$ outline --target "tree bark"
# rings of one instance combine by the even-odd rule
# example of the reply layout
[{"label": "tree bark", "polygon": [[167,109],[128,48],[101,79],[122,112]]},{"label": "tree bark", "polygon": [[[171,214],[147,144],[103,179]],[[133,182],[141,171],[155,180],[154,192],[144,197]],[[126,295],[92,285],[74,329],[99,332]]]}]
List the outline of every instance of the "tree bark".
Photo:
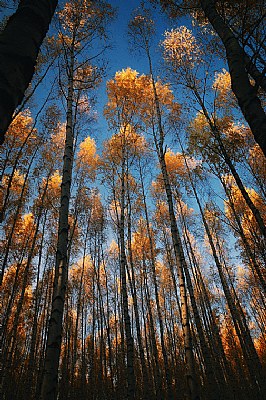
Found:
[{"label": "tree bark", "polygon": [[58,2],[57,0],[21,0],[17,10],[9,19],[7,24],[0,36],[0,90],[1,94],[0,99],[0,144],[3,143],[5,133],[12,119],[13,113],[22,100],[25,92],[33,76],[35,66],[40,47],[47,32]]},{"label": "tree bark", "polygon": [[57,386],[59,359],[60,355],[62,336],[63,313],[68,273],[67,268],[68,262],[67,258],[68,238],[69,225],[68,220],[70,196],[70,191],[72,175],[73,153],[73,143],[74,139],[73,130],[73,112],[72,108],[73,98],[73,82],[74,56],[73,52],[69,68],[67,106],[67,116],[66,135],[62,182],[61,189],[61,201],[59,213],[59,219],[58,236],[56,256],[55,272],[54,287],[52,305],[52,309],[49,323],[43,380],[42,384],[41,397],[42,400],[57,400]]},{"label": "tree bark", "polygon": [[232,31],[219,14],[215,7],[215,1],[211,0],[201,0],[200,3],[205,15],[221,39],[225,48],[228,65],[232,84],[232,89],[238,101],[238,103],[244,116],[250,127],[256,141],[259,145],[266,157],[266,115],[259,99],[256,94],[256,89],[251,85],[246,67],[245,53]]},{"label": "tree bark", "polygon": [[189,316],[187,292],[184,273],[184,268],[186,268],[186,263],[181,240],[174,212],[173,198],[165,161],[164,142],[164,133],[161,114],[160,105],[158,97],[153,73],[152,64],[149,48],[147,46],[146,51],[149,64],[149,67],[153,90],[157,121],[159,133],[159,141],[156,137],[154,132],[154,140],[156,149],[163,178],[163,183],[166,196],[171,228],[171,233],[176,261],[178,275],[181,304],[181,317],[184,339],[186,363],[187,365],[187,378],[188,396],[190,400],[199,400],[200,398],[198,390],[198,386],[196,376],[192,346],[192,340]]}]

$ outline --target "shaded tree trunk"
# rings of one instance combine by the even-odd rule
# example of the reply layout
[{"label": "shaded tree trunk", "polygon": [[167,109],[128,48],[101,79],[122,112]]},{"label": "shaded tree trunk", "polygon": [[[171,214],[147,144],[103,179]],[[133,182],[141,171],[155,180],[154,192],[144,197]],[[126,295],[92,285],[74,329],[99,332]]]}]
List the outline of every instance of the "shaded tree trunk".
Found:
[{"label": "shaded tree trunk", "polygon": [[54,286],[52,305],[52,309],[49,323],[43,380],[42,385],[41,400],[56,400],[57,396],[57,388],[58,370],[62,336],[62,328],[64,305],[68,273],[67,269],[68,263],[67,257],[68,243],[68,235],[69,227],[68,220],[70,196],[70,191],[72,174],[73,154],[73,143],[74,139],[73,128],[73,82],[74,56],[72,52],[69,68],[68,86],[67,107],[67,115],[66,136],[61,193],[61,201],[59,213],[58,241],[57,244]]},{"label": "shaded tree trunk", "polygon": [[0,36],[0,89],[1,93],[0,106],[0,143],[3,143],[5,133],[12,119],[13,113],[22,100],[25,92],[32,78],[39,50],[48,30],[50,22],[55,11],[58,1],[56,0],[40,0],[37,2],[34,0],[21,0],[17,10],[9,19],[7,24]]},{"label": "shaded tree trunk", "polygon": [[259,145],[266,157],[266,115],[260,101],[256,93],[256,89],[251,85],[248,74],[245,67],[245,54],[237,39],[227,24],[223,20],[215,8],[215,1],[211,0],[201,0],[200,3],[205,15],[221,39],[225,48],[232,85],[232,89],[238,101],[238,103],[244,116],[250,127],[256,141]]},{"label": "shaded tree trunk", "polygon": [[134,360],[134,346],[133,337],[131,331],[131,322],[129,312],[128,299],[127,286],[126,273],[127,267],[127,263],[125,249],[125,182],[125,175],[126,171],[125,160],[125,150],[123,144],[122,155],[121,185],[121,214],[119,224],[120,253],[121,282],[122,303],[123,307],[124,320],[126,343],[127,365],[127,396],[129,400],[133,400],[135,397],[135,383]]},{"label": "shaded tree trunk", "polygon": [[179,286],[181,301],[181,316],[184,339],[187,369],[187,375],[188,395],[191,400],[198,400],[200,399],[198,391],[197,382],[194,364],[194,357],[192,349],[192,340],[189,319],[187,291],[185,281],[184,272],[184,268],[186,268],[186,264],[182,245],[178,229],[174,212],[173,199],[170,183],[166,167],[164,145],[164,132],[162,124],[162,120],[159,101],[154,78],[151,58],[149,48],[146,46],[146,52],[148,60],[154,96],[156,110],[156,114],[159,134],[159,139],[156,138],[155,131],[154,134],[154,140],[162,174],[165,193],[166,195],[170,220],[171,229],[171,233],[176,261],[178,274]]}]

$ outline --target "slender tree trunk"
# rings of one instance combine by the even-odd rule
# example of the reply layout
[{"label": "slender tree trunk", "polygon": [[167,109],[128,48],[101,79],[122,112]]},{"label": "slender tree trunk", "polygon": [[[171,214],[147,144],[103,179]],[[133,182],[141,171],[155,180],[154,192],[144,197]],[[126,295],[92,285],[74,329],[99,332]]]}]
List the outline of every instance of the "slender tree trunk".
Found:
[{"label": "slender tree trunk", "polygon": [[[217,253],[213,237],[203,211],[201,207],[198,202],[199,207],[206,233],[207,234],[211,249],[218,271],[221,282],[223,289],[230,311],[236,331],[237,335],[239,339],[244,356],[251,376],[253,380],[254,389],[257,394],[253,394],[259,396],[259,392],[263,389],[264,386],[263,379],[261,375],[261,366],[251,338],[246,330],[233,298],[231,293],[221,264]],[[249,349],[252,353],[252,359],[254,363],[254,367],[251,366],[251,359],[249,353]],[[253,347],[254,351],[251,351]]]},{"label": "slender tree trunk", "polygon": [[151,255],[151,260],[152,274],[153,282],[155,293],[156,306],[158,315],[160,334],[160,338],[163,356],[165,372],[167,387],[167,395],[169,400],[173,398],[172,386],[171,381],[172,383],[171,369],[170,371],[169,365],[164,336],[164,330],[162,318],[161,308],[159,300],[159,294],[156,274],[155,267],[155,258],[151,231],[147,207],[143,180],[141,168],[140,166],[141,183],[144,208],[145,213],[147,230],[148,236]]},{"label": "slender tree trunk", "polygon": [[[218,399],[219,395],[219,391],[217,390],[213,366],[211,361],[211,357],[208,345],[206,341],[202,324],[198,309],[196,300],[194,295],[194,291],[190,274],[188,266],[184,270],[190,299],[196,326],[202,353],[206,371],[206,375],[209,388],[208,387],[209,393],[209,399]],[[186,241],[188,239],[188,233],[185,218],[182,211],[182,205],[178,197],[180,212],[184,228]]]},{"label": "slender tree trunk", "polygon": [[184,275],[185,261],[184,254],[180,237],[178,230],[174,212],[172,192],[171,189],[164,156],[165,156],[164,149],[164,133],[161,114],[159,98],[158,97],[154,78],[151,57],[147,41],[146,44],[146,52],[148,60],[153,91],[159,135],[159,139],[158,141],[154,131],[154,140],[162,173],[165,192],[166,194],[168,207],[171,226],[171,232],[177,266],[181,301],[181,316],[184,339],[186,359],[187,369],[187,375],[188,395],[190,400],[198,400],[200,399],[198,391],[194,362],[194,357],[192,349],[192,340],[190,328],[189,317],[187,293]]},{"label": "slender tree trunk", "polygon": [[25,192],[26,192],[28,180],[32,165],[35,159],[35,157],[38,151],[38,147],[37,146],[30,160],[25,177],[23,183],[23,184],[15,214],[13,218],[13,222],[8,238],[5,250],[5,254],[0,275],[0,286],[2,285],[5,269],[7,265],[9,253],[10,248],[12,243],[13,235],[15,231],[17,221],[23,204],[24,196]]},{"label": "slender tree trunk", "polygon": [[[131,268],[131,273],[130,284],[133,301],[134,312],[135,318],[137,335],[139,351],[141,363],[142,376],[143,384],[143,400],[149,400],[149,396],[150,390],[148,375],[143,346],[141,334],[140,322],[138,306],[137,302],[137,298],[134,267],[133,259],[131,241],[131,203],[129,191],[129,187],[126,188],[128,193],[127,197],[128,201],[128,246],[129,260]],[[127,180],[127,186],[128,186],[128,178]],[[130,277],[129,272],[128,275]]]},{"label": "slender tree trunk", "polygon": [[119,225],[120,251],[121,280],[121,286],[123,306],[123,310],[125,329],[126,340],[127,362],[127,382],[128,386],[127,394],[128,400],[133,400],[135,397],[135,383],[134,360],[134,344],[132,335],[131,330],[131,324],[129,312],[128,301],[127,287],[126,272],[126,265],[127,263],[125,249],[125,173],[126,175],[125,167],[126,169],[125,160],[125,150],[123,145],[122,155],[121,184],[121,211]]},{"label": "slender tree trunk", "polygon": [[266,238],[266,227],[262,217],[259,211],[253,202],[244,186],[240,177],[235,167],[230,158],[221,138],[221,134],[215,123],[211,119],[203,101],[198,92],[196,88],[192,88],[196,96],[210,127],[211,131],[215,138],[219,146],[221,154],[226,164],[229,168],[242,195],[247,205],[251,211],[258,225],[260,232],[264,237],[264,241]]},{"label": "slender tree trunk", "polygon": [[105,282],[106,298],[107,316],[106,327],[107,333],[108,351],[109,349],[108,355],[108,359],[110,375],[111,384],[112,396],[114,396],[114,386],[113,365],[113,350],[111,340],[110,316],[110,302],[109,298],[108,279],[106,267],[104,260],[103,249],[101,244],[102,253],[102,257],[105,276]]},{"label": "slender tree trunk", "polygon": [[23,150],[26,144],[34,129],[35,128],[32,128],[26,137],[19,150],[12,166],[12,171],[10,175],[9,176],[4,199],[3,204],[1,207],[0,214],[0,223],[2,223],[4,219],[5,215],[6,208],[8,203],[10,192],[14,175],[17,169],[17,166],[23,152]]},{"label": "slender tree trunk", "polygon": [[160,369],[159,357],[157,344],[156,337],[154,319],[151,305],[151,301],[149,287],[147,280],[147,273],[145,261],[143,258],[143,263],[144,281],[145,285],[144,289],[145,293],[145,297],[148,311],[149,321],[149,329],[151,344],[152,352],[154,359],[154,363],[155,375],[154,377],[155,381],[156,395],[156,400],[163,400],[163,390],[162,375]]},{"label": "slender tree trunk", "polygon": [[239,216],[236,211],[235,208],[233,201],[231,197],[231,194],[227,188],[225,183],[222,177],[219,174],[219,178],[226,194],[228,198],[229,204],[235,219],[238,228],[237,231],[243,243],[244,248],[249,259],[255,276],[256,278],[257,276],[262,287],[265,294],[266,294],[266,280],[263,274],[263,272],[255,257],[254,252],[251,247],[245,235]]},{"label": "slender tree trunk", "polygon": [[67,258],[68,238],[68,233],[69,229],[68,220],[72,171],[73,157],[73,143],[74,139],[72,119],[73,97],[73,81],[74,59],[73,48],[72,51],[69,68],[67,104],[67,115],[66,136],[64,157],[62,183],[61,188],[61,201],[59,214],[58,240],[57,245],[55,271],[54,288],[51,315],[49,323],[45,361],[43,382],[42,383],[41,400],[56,400],[57,396],[57,387],[59,360],[61,347],[63,315],[68,272],[67,270],[68,262]]},{"label": "slender tree trunk", "polygon": [[[195,256],[189,236],[185,233],[188,257],[191,265],[194,278],[197,284],[197,289],[203,298],[197,301],[201,307],[203,323],[207,333],[209,348],[211,354],[212,362],[211,366],[214,371],[216,380],[219,387],[219,394],[218,398],[223,399],[233,398],[229,394],[227,386],[228,375],[230,374],[229,367],[224,352],[216,321],[213,315],[208,294],[202,276],[200,269]],[[232,386],[228,389],[231,390]]]},{"label": "slender tree trunk", "polygon": [[[29,355],[27,377],[27,381],[26,385],[30,400],[32,397],[33,387],[32,383],[34,378],[34,368],[36,352],[36,348],[38,325],[38,320],[40,304],[39,293],[40,274],[41,260],[44,238],[46,224],[47,210],[44,214],[44,218],[42,232],[42,236],[41,241],[39,247],[39,255],[37,271],[37,280],[35,289],[34,310],[34,316],[32,326],[32,330],[30,346]],[[47,187],[48,187],[48,179],[45,187],[42,198],[42,202],[40,207],[39,214],[40,216],[37,223],[35,237],[36,241],[39,228],[40,218],[43,212],[43,202]]]}]

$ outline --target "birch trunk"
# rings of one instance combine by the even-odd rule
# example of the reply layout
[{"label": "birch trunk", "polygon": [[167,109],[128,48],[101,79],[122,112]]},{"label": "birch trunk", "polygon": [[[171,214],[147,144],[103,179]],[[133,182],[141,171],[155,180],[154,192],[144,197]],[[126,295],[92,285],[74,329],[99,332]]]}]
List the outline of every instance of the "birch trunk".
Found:
[{"label": "birch trunk", "polygon": [[192,349],[192,339],[190,327],[187,293],[184,274],[185,260],[183,249],[174,213],[173,198],[166,166],[164,155],[164,135],[159,100],[157,94],[153,73],[152,64],[149,49],[147,46],[146,51],[148,59],[151,78],[152,82],[158,127],[159,131],[159,140],[157,140],[154,133],[154,138],[163,179],[164,187],[167,199],[171,228],[171,232],[178,273],[179,286],[181,301],[181,318],[184,338],[186,362],[187,366],[187,382],[189,399],[194,400],[200,400],[198,390],[194,362],[194,357]]},{"label": "birch trunk", "polygon": [[73,144],[74,140],[73,127],[73,111],[72,107],[73,99],[73,82],[74,56],[72,51],[69,69],[67,103],[67,118],[65,146],[61,192],[61,200],[59,212],[59,219],[58,236],[56,256],[55,273],[53,294],[51,316],[50,316],[48,332],[46,353],[45,358],[44,373],[41,392],[41,400],[57,400],[57,386],[59,361],[61,348],[63,315],[68,273],[67,269],[68,265],[67,254],[69,225],[68,220],[73,159]]},{"label": "birch trunk", "polygon": [[122,300],[124,320],[126,343],[127,365],[127,396],[128,400],[133,400],[135,397],[135,383],[134,360],[134,344],[132,335],[131,330],[131,322],[129,312],[128,300],[127,285],[126,273],[127,267],[127,263],[125,249],[125,171],[126,168],[125,163],[125,149],[123,144],[122,155],[121,184],[121,212],[119,224],[120,253],[121,280],[121,284]]}]

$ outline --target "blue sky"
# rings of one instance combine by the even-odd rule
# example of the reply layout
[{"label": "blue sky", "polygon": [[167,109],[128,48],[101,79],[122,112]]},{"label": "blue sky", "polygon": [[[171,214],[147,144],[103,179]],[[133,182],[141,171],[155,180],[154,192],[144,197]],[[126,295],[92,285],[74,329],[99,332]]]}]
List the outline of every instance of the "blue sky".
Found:
[{"label": "blue sky", "polygon": [[[109,61],[111,70],[113,73],[123,68],[130,66],[131,68],[139,70],[139,72],[147,72],[147,64],[141,56],[135,54],[131,54],[129,50],[127,32],[127,26],[130,19],[132,11],[136,9],[140,4],[140,0],[131,0],[127,1],[123,0],[114,0],[109,2],[117,9],[117,16],[110,28],[111,40],[113,44],[113,50],[108,54],[110,57]],[[156,24],[157,38],[159,39],[167,27],[167,18],[157,12],[153,14]]]}]

